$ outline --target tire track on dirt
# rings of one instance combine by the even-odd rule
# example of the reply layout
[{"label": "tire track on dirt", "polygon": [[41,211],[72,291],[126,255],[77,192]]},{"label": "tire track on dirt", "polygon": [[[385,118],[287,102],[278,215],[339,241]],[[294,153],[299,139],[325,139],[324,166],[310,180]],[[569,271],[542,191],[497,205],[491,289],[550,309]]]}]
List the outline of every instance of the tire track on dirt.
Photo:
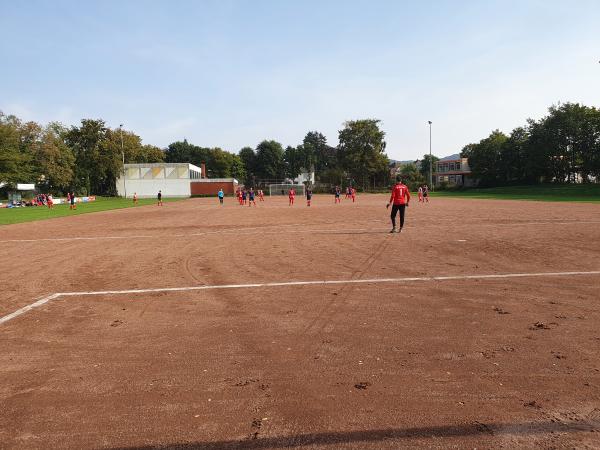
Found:
[{"label": "tire track on dirt", "polygon": [[[326,326],[332,323],[332,318],[336,315],[348,296],[357,286],[348,284],[342,286],[335,296],[330,300],[326,302],[319,312],[316,318],[311,321],[298,336],[305,336],[313,331],[312,335],[315,335],[323,331]],[[352,272],[350,279],[360,279],[372,266],[386,249],[390,241],[389,236],[385,236],[384,238],[360,265],[358,269]],[[309,343],[305,343],[302,348],[305,350]]]},{"label": "tire track on dirt", "polygon": [[[337,294],[322,307],[316,318],[309,323],[298,335],[299,338],[306,337],[309,333],[313,336],[321,334],[326,327],[333,324],[332,318],[336,316],[344,304],[347,297],[357,286],[342,285]],[[361,263],[358,269],[353,271],[350,277],[352,279],[361,278],[373,265],[387,248],[390,240],[389,236],[385,236],[380,243],[377,244],[375,248]],[[303,445],[301,436],[304,429],[302,423],[294,418],[290,417],[290,421],[286,423],[286,435],[290,436],[294,445]],[[301,342],[299,354],[307,354],[307,351],[312,344],[311,340],[299,339]],[[320,348],[328,344],[321,342],[317,344]]]}]

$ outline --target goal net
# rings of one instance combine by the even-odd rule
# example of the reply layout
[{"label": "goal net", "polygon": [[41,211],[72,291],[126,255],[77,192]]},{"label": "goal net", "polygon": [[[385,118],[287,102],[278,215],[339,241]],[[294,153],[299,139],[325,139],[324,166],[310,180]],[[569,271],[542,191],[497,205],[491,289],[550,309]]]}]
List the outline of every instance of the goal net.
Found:
[{"label": "goal net", "polygon": [[269,184],[269,195],[271,196],[278,195],[282,195],[287,196],[289,191],[293,188],[295,191],[297,196],[305,196],[305,188],[304,184]]}]

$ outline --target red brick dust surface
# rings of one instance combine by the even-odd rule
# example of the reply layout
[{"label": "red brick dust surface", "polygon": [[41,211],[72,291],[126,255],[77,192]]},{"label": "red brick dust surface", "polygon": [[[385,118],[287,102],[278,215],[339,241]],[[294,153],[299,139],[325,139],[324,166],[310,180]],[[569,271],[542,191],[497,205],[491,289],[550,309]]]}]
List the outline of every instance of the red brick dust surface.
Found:
[{"label": "red brick dust surface", "polygon": [[[1,271],[0,318],[53,293],[68,293],[0,324],[0,448],[247,448],[600,448],[600,264],[600,205],[534,202],[433,199],[429,205],[410,203],[403,233],[391,235],[385,195],[363,195],[335,206],[333,196],[315,196],[309,209],[300,197],[291,208],[284,197],[268,198],[256,207],[240,206],[229,197],[222,208],[215,199],[199,199],[2,227],[0,237],[4,263]],[[286,284],[292,281],[339,280],[339,284]],[[201,290],[164,289],[230,285],[255,285]],[[97,293],[139,289],[143,292]]]}]

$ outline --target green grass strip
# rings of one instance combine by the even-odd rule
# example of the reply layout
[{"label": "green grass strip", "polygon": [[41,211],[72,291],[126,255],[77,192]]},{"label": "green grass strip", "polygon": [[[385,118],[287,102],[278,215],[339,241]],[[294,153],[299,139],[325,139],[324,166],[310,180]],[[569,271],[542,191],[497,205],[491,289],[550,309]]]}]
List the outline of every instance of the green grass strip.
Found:
[{"label": "green grass strip", "polygon": [[487,188],[478,188],[458,190],[436,191],[432,196],[439,197],[453,197],[487,199],[516,200],[529,200],[555,202],[600,202],[600,184],[580,184],[576,185],[546,185],[518,186]]},{"label": "green grass strip", "polygon": [[[133,201],[130,199],[106,197],[96,197],[96,201],[85,203],[77,203],[77,210],[70,210],[69,205],[65,204],[55,205],[53,209],[41,206],[33,207],[5,208],[0,208],[0,225],[4,225],[50,219],[60,217],[78,215],[110,210],[134,207]],[[157,204],[157,199],[139,199],[138,206]],[[168,202],[183,200],[180,198],[164,198],[163,201]]]}]

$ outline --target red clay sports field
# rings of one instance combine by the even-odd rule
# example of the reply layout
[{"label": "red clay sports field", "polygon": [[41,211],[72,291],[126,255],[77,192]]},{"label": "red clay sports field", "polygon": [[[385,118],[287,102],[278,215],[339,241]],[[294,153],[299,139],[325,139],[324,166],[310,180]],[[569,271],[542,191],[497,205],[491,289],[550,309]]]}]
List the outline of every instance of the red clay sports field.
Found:
[{"label": "red clay sports field", "polygon": [[198,199],[8,226],[0,229],[2,257],[0,308],[0,448],[211,448],[504,448],[600,448],[600,204],[436,199],[428,206],[411,202],[403,234],[391,234],[385,195],[361,195],[356,204],[333,205],[333,196],[315,196],[310,210],[300,200],[290,209],[285,198],[269,198],[257,208],[240,207],[230,198],[222,209],[214,199]]}]

